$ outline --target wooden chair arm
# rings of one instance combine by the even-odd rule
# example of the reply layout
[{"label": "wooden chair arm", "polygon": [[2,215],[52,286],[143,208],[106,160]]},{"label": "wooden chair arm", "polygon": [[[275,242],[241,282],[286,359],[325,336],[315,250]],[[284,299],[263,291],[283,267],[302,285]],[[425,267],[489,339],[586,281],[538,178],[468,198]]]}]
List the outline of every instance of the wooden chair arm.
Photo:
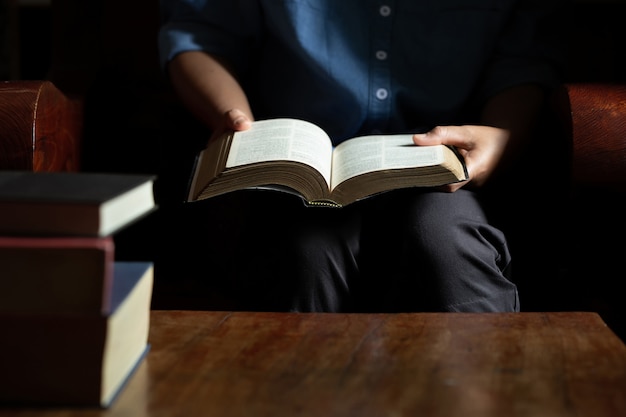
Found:
[{"label": "wooden chair arm", "polygon": [[83,123],[83,112],[81,100],[68,98],[49,81],[6,81],[0,83],[0,170],[63,171],[78,171],[80,167],[80,151]]},{"label": "wooden chair arm", "polygon": [[568,84],[566,87],[569,99],[569,107],[571,115],[572,161],[572,180],[575,185],[608,187],[621,190],[626,190],[626,85],[582,83],[580,84]]}]

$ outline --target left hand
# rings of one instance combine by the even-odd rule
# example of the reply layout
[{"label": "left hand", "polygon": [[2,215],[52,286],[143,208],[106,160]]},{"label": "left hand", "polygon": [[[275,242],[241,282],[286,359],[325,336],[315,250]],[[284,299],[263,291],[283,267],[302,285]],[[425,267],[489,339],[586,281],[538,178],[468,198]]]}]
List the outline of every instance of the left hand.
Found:
[{"label": "left hand", "polygon": [[479,187],[485,184],[497,167],[502,158],[506,147],[510,139],[510,134],[508,130],[494,127],[478,125],[463,125],[461,126],[438,126],[426,133],[413,135],[413,142],[417,145],[431,145],[442,144],[455,146],[464,158],[469,176],[469,180],[459,183],[450,184],[442,187],[444,191],[453,192],[469,184],[473,187]]}]

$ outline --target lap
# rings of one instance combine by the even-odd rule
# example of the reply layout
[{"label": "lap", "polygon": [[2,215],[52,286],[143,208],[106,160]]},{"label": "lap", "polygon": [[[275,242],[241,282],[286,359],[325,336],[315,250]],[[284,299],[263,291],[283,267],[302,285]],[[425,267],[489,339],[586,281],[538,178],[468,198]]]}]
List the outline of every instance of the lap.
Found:
[{"label": "lap", "polygon": [[[464,270],[477,261],[466,253],[476,252],[471,256],[492,258],[482,263],[490,265],[477,273],[499,275],[497,260],[501,252],[506,252],[506,244],[496,229],[489,226],[478,196],[473,192],[462,190],[452,193],[413,189],[386,193],[341,209],[306,207],[298,198],[273,192],[257,191],[242,194],[233,200],[238,207],[235,218],[227,221],[238,223],[240,232],[235,251],[237,276],[232,278],[230,289],[258,300],[265,293],[272,299],[306,298],[309,294],[292,295],[302,291],[314,293],[316,288],[328,294],[332,286],[344,295],[360,298],[365,302],[346,303],[362,310],[379,310],[384,292],[410,292],[402,310],[443,310],[442,304],[472,303],[475,295],[465,292],[459,299],[459,281],[473,275]],[[289,302],[273,302],[277,309],[289,309]],[[395,305],[397,301],[394,295],[387,304]],[[494,234],[485,241],[485,231]],[[333,304],[341,297],[332,294]],[[460,270],[460,274],[451,279],[451,274]],[[448,283],[438,282],[445,275]],[[443,295],[439,298],[432,296],[438,292]]]}]

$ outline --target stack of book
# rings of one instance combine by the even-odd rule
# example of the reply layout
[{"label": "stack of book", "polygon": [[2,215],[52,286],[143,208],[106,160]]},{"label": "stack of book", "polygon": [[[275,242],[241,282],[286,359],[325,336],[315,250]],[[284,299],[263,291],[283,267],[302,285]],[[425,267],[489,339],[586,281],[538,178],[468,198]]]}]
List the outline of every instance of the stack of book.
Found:
[{"label": "stack of book", "polygon": [[3,334],[0,349],[0,402],[6,404],[89,406],[109,407],[149,349],[148,339],[150,306],[153,281],[153,266],[151,262],[116,261],[113,235],[156,209],[153,192],[154,176],[101,173],[40,173],[21,171],[0,171],[0,328]]}]

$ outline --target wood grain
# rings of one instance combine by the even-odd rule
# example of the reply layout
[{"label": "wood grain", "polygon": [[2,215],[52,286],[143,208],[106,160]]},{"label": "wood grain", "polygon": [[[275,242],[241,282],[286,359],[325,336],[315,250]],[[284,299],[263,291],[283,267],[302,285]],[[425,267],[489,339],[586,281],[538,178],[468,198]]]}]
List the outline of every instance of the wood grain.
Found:
[{"label": "wood grain", "polygon": [[443,313],[374,315],[165,311],[153,311],[150,338],[153,349],[110,410],[52,410],[0,409],[0,416],[168,416],[272,416],[464,416],[626,416],[626,347],[596,313],[527,313],[483,314]]},{"label": "wood grain", "polygon": [[573,181],[578,184],[600,186],[609,186],[626,192],[626,85],[594,83],[583,83],[581,84],[571,84],[567,86],[571,109],[572,136],[573,146]]},{"label": "wood grain", "polygon": [[80,149],[83,122],[82,117],[82,103],[77,99],[72,99],[66,96],[49,81],[8,81],[0,83],[0,169],[7,170],[56,171],[78,171],[80,166]]}]

